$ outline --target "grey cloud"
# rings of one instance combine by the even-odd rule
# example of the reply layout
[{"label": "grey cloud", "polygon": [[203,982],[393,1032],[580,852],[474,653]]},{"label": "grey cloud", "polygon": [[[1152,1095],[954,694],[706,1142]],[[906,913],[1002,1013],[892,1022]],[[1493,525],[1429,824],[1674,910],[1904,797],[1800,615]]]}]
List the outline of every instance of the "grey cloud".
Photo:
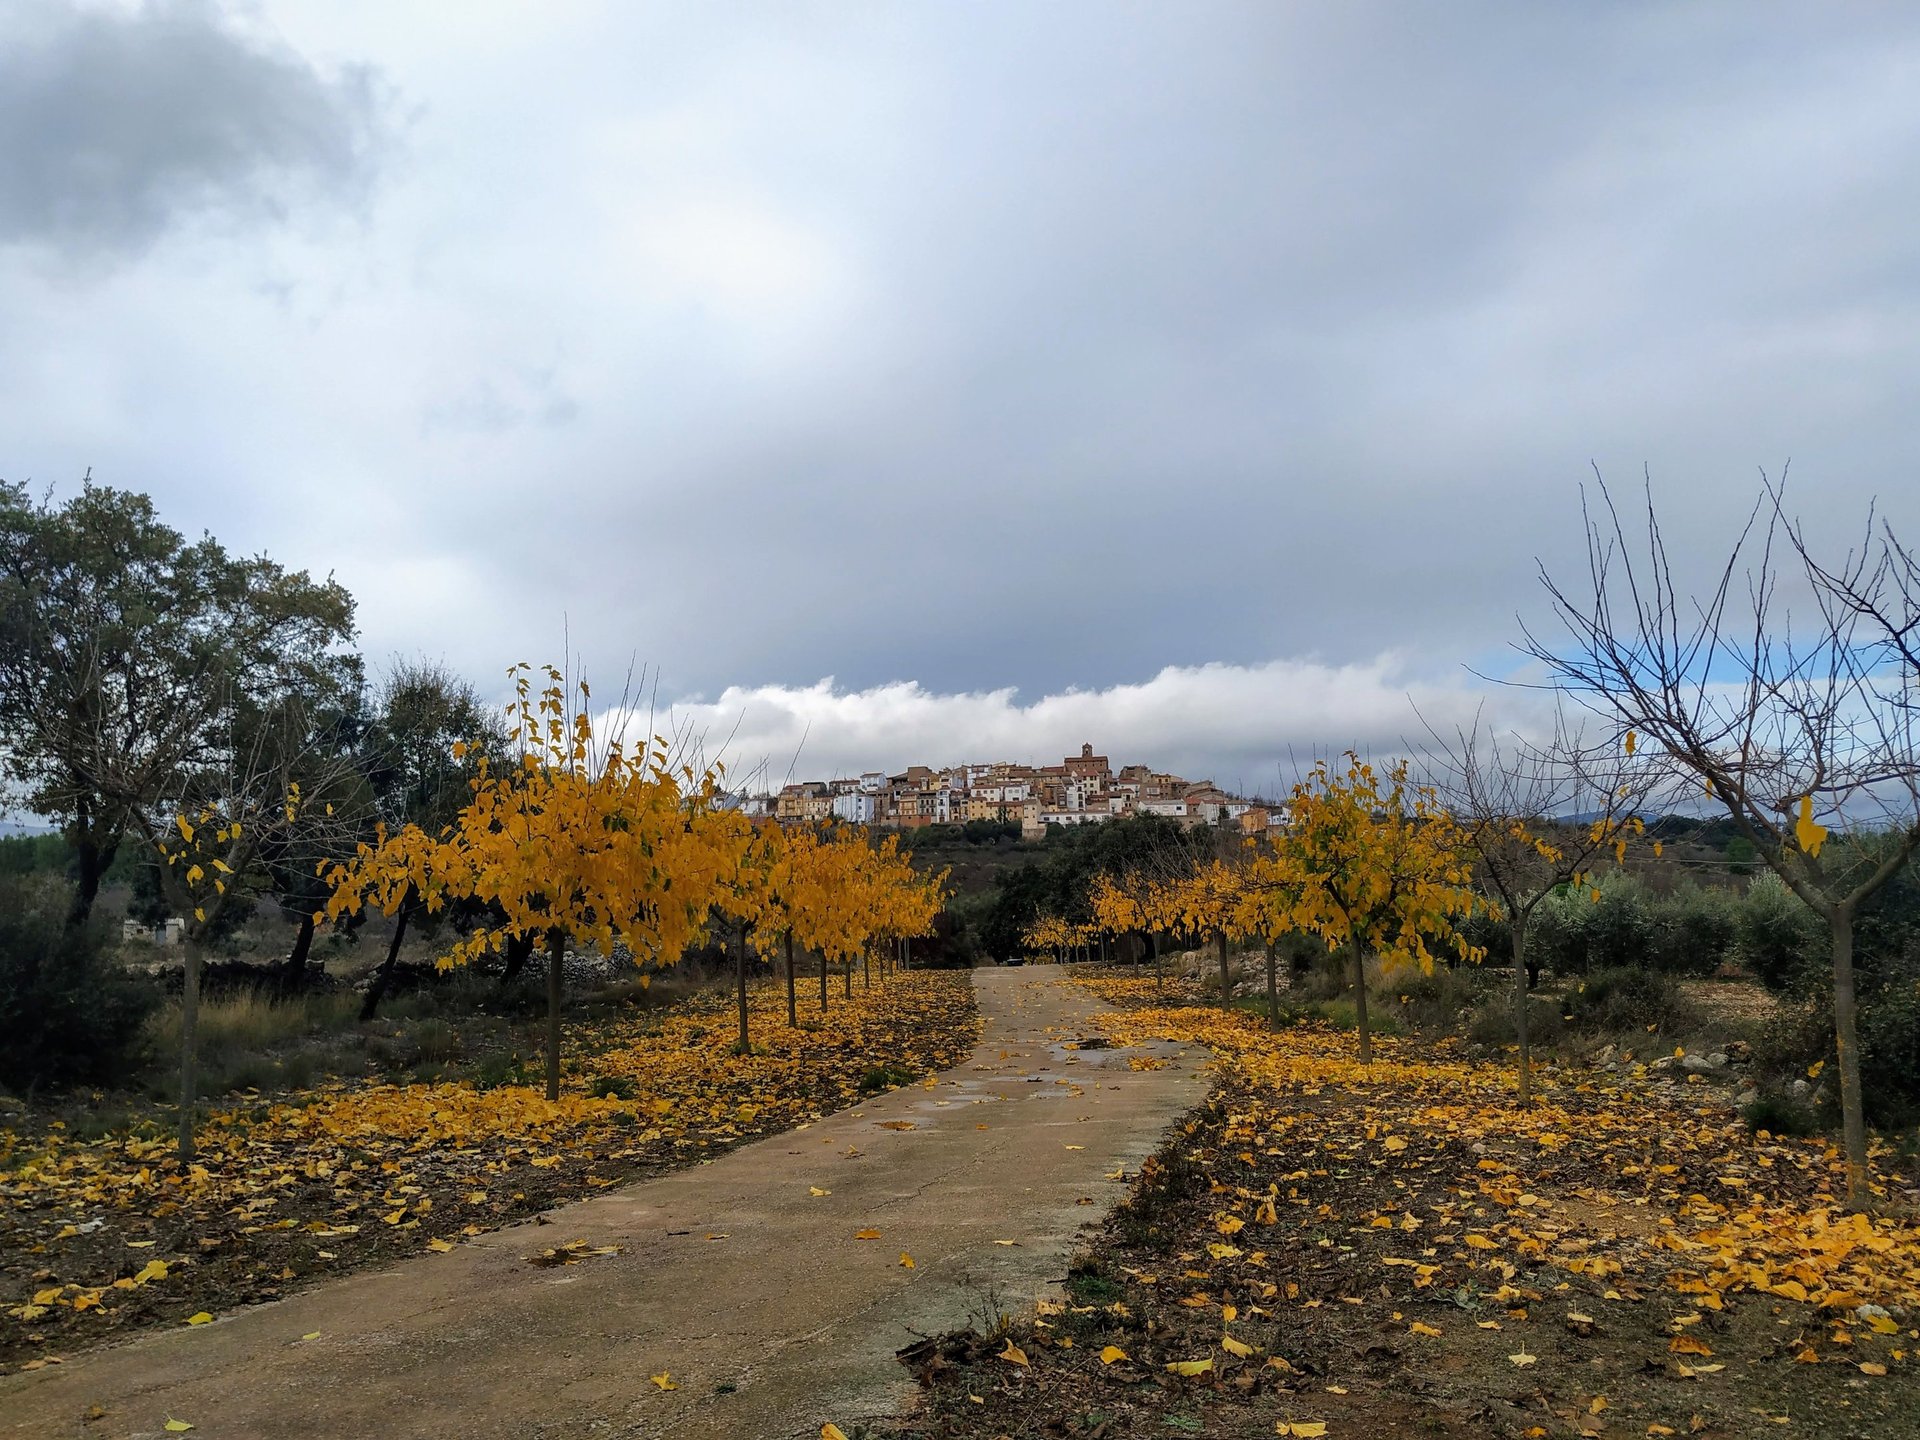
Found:
[{"label": "grey cloud", "polygon": [[[1872,5],[1267,4],[759,5],[742,24],[701,5],[483,12],[452,28],[405,7],[274,0],[302,55],[365,55],[423,108],[366,233],[207,265],[177,246],[80,297],[0,252],[0,316],[37,345],[0,348],[0,399],[34,423],[0,433],[0,475],[78,476],[152,489],[171,519],[344,577],[362,597],[369,653],[430,649],[478,676],[571,646],[604,667],[633,655],[662,669],[667,693],[797,695],[838,677],[809,746],[916,680],[933,696],[1090,694],[1110,708],[1167,667],[1345,664],[1394,652],[1394,686],[1508,668],[1518,613],[1543,614],[1533,557],[1578,573],[1578,493],[1591,459],[1628,487],[1649,464],[1675,550],[1705,567],[1755,493],[1755,468],[1793,458],[1798,509],[1844,544],[1873,493],[1916,536],[1914,389],[1920,366],[1919,10]],[[1340,745],[1369,732],[1314,672],[1301,672],[1285,734]],[[351,88],[279,50],[234,42],[304,74],[289,90],[366,121]],[[1191,711],[1270,703],[1230,686],[1178,691]],[[281,140],[239,191],[282,196]],[[1221,736],[1212,747],[1251,771],[1259,741]],[[149,202],[141,174],[120,176],[132,213]]]},{"label": "grey cloud", "polygon": [[578,402],[559,385],[555,368],[515,367],[500,375],[481,377],[447,399],[430,405],[426,413],[426,428],[495,435],[524,426],[557,427],[573,423],[581,413]]},{"label": "grey cloud", "polygon": [[329,76],[284,45],[243,32],[210,0],[149,0],[132,11],[82,8],[46,0],[28,0],[0,26],[0,243],[43,245],[74,261],[136,255],[188,218],[280,219],[307,197],[351,205],[365,193],[382,150],[385,102],[379,75],[368,66],[349,66]]}]

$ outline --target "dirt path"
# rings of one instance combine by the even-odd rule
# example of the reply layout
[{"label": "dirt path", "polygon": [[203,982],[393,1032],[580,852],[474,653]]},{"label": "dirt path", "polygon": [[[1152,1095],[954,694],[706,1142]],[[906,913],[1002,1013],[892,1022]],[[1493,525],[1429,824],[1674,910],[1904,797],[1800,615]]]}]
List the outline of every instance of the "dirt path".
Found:
[{"label": "dirt path", "polygon": [[[969,1062],[936,1078],[688,1170],[552,1212],[549,1223],[497,1231],[440,1254],[200,1326],[148,1338],[0,1382],[0,1436],[160,1436],[169,1417],[192,1423],[195,1437],[488,1437],[658,1436],[780,1440],[895,1414],[913,1389],[892,1354],[916,1336],[965,1324],[985,1308],[1019,1309],[1060,1279],[1079,1224],[1100,1217],[1123,1193],[1113,1171],[1133,1172],[1170,1123],[1205,1093],[1201,1052],[1162,1045],[1168,1068],[1132,1071],[1126,1050],[1068,1050],[1099,1004],[1041,967],[977,972],[984,1038]],[[623,1251],[547,1269],[523,1257],[576,1240]],[[667,1373],[678,1389],[660,1390],[648,1377]]]}]

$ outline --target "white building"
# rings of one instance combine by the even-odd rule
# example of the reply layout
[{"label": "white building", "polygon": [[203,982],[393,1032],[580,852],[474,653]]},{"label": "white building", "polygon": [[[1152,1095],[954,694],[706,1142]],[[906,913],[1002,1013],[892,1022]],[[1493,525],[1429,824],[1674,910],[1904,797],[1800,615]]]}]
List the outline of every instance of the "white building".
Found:
[{"label": "white building", "polygon": [[993,779],[975,783],[972,792],[976,798],[997,803],[1017,803],[1030,797],[1032,791],[1030,782],[1025,780]]},{"label": "white building", "polygon": [[1042,826],[1051,825],[1075,826],[1102,823],[1113,819],[1112,813],[1104,810],[1050,810],[1041,812],[1040,819]]},{"label": "white building", "polygon": [[851,824],[870,825],[875,822],[878,798],[875,793],[854,789],[833,796],[832,812],[836,818]]}]

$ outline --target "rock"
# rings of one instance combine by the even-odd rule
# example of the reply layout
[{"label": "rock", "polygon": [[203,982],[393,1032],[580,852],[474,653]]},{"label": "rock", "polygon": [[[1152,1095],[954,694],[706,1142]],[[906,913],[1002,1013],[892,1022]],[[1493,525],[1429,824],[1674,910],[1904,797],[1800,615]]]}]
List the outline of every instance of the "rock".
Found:
[{"label": "rock", "polygon": [[1735,1101],[1736,1105],[1744,1108],[1757,1102],[1760,1093],[1754,1087],[1749,1087],[1739,1092]]},{"label": "rock", "polygon": [[1854,1313],[1858,1319],[1865,1323],[1871,1323],[1874,1319],[1889,1320],[1893,1318],[1888,1310],[1876,1304],[1867,1303],[1859,1306],[1855,1309]]},{"label": "rock", "polygon": [[1596,1056],[1596,1063],[1610,1066],[1616,1058],[1616,1047],[1609,1042]]},{"label": "rock", "polygon": [[1705,1056],[1689,1055],[1680,1060],[1681,1067],[1691,1074],[1714,1074],[1725,1068],[1725,1057],[1721,1055],[1711,1055]]},{"label": "rock", "polygon": [[1797,1100],[1805,1100],[1810,1095],[1812,1087],[1806,1079],[1796,1078],[1791,1083],[1788,1088],[1790,1095]]},{"label": "rock", "polygon": [[1729,1064],[1729,1055],[1724,1052],[1713,1052],[1707,1056],[1708,1064],[1717,1069],[1724,1068]]}]

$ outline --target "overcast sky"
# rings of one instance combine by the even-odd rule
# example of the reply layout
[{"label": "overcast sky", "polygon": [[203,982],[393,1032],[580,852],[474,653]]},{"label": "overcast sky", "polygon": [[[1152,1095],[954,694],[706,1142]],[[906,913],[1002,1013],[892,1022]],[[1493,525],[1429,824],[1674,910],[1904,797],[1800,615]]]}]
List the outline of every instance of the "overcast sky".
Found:
[{"label": "overcast sky", "polygon": [[1579,565],[1579,488],[1593,464],[1628,485],[1648,466],[1676,548],[1705,565],[1768,470],[1791,458],[1796,506],[1838,540],[1876,495],[1910,536],[1920,534],[1920,8],[1902,5],[1085,3],[567,4],[3,0],[0,31],[0,477],[71,489],[81,476],[152,493],[173,524],[343,579],[357,595],[366,653],[441,656],[490,687],[507,663],[577,652],[603,677],[637,656],[683,711],[783,772],[803,732],[802,774],[971,758],[1053,759],[1071,745],[1262,786],[1288,750],[1389,744],[1412,725],[1406,695],[1455,714],[1543,605],[1533,564]]}]

